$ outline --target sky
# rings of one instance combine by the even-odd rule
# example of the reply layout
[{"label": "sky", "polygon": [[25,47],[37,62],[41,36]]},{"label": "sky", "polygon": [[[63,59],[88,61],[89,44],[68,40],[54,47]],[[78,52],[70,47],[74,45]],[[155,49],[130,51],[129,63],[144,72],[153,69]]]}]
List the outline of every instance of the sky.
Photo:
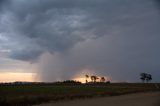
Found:
[{"label": "sky", "polygon": [[140,82],[139,74],[143,72],[150,73],[153,77],[153,82],[160,82],[160,4],[160,0],[0,0],[0,82],[13,81],[44,81],[49,82],[61,80],[81,78],[85,76],[85,74],[93,75],[104,76],[112,81],[129,82]]}]

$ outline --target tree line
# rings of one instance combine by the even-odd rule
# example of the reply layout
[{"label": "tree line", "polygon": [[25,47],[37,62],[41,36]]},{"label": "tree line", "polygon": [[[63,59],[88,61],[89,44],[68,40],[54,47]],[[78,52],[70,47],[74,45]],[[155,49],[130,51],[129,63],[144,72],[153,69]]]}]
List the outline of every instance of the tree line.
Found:
[{"label": "tree line", "polygon": [[96,83],[99,78],[100,82],[104,83],[106,81],[105,77],[99,77],[95,75],[89,76],[90,75],[85,75],[86,79],[86,83],[88,83],[88,80],[90,77],[91,81],[91,82]]}]

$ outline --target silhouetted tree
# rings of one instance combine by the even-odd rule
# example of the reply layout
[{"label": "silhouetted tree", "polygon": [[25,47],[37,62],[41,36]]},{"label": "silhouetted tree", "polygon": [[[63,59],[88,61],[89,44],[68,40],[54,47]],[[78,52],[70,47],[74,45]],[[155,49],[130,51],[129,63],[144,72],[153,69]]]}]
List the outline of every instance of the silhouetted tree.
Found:
[{"label": "silhouetted tree", "polygon": [[151,74],[147,74],[146,77],[146,79],[147,83],[152,80],[152,75]]},{"label": "silhouetted tree", "polygon": [[143,84],[146,79],[146,75],[148,74],[144,73],[141,73],[140,76],[141,81],[142,79]]},{"label": "silhouetted tree", "polygon": [[88,83],[88,80],[87,80],[89,77],[89,75],[85,75],[86,79],[86,83]]},{"label": "silhouetted tree", "polygon": [[144,83],[144,81],[148,82],[152,80],[152,75],[150,74],[145,73],[141,73],[140,75],[141,77],[140,78]]},{"label": "silhouetted tree", "polygon": [[105,82],[105,78],[103,77],[101,77],[100,82]]},{"label": "silhouetted tree", "polygon": [[95,83],[97,79],[100,79],[96,76],[91,76],[92,83],[93,81]]}]

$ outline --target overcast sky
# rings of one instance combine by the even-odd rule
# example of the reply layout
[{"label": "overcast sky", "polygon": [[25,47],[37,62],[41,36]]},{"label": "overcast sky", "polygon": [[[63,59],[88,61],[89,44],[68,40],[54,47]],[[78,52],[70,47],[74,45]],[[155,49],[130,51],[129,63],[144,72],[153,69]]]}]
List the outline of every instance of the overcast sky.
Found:
[{"label": "overcast sky", "polygon": [[160,4],[160,0],[0,0],[0,73],[10,72],[15,73],[19,72],[26,73],[37,73],[37,80],[46,81],[52,81],[69,79],[75,76],[88,74],[93,75],[93,74],[110,77],[114,81],[139,81],[139,75],[142,71],[153,75],[153,81],[156,82],[160,81]]}]

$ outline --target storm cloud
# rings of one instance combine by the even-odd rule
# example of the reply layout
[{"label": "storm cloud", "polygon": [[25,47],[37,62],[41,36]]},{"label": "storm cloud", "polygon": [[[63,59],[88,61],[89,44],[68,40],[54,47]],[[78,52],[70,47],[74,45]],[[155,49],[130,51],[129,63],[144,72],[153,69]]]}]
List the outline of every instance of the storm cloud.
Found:
[{"label": "storm cloud", "polygon": [[0,3],[0,47],[1,51],[9,51],[4,55],[11,59],[19,60],[34,63],[37,67],[37,72],[41,81],[53,81],[61,79],[68,79],[77,74],[81,74],[86,69],[90,69],[91,72],[85,72],[91,74],[95,73],[100,75],[109,76],[114,80],[121,81],[138,81],[139,74],[142,72],[146,72],[151,73],[154,77],[154,81],[160,81],[158,77],[160,67],[159,62],[160,58],[159,54],[160,54],[159,44],[160,34],[160,18],[159,1],[157,0],[109,0],[43,0],[35,0],[31,1],[25,0],[2,0]]}]

